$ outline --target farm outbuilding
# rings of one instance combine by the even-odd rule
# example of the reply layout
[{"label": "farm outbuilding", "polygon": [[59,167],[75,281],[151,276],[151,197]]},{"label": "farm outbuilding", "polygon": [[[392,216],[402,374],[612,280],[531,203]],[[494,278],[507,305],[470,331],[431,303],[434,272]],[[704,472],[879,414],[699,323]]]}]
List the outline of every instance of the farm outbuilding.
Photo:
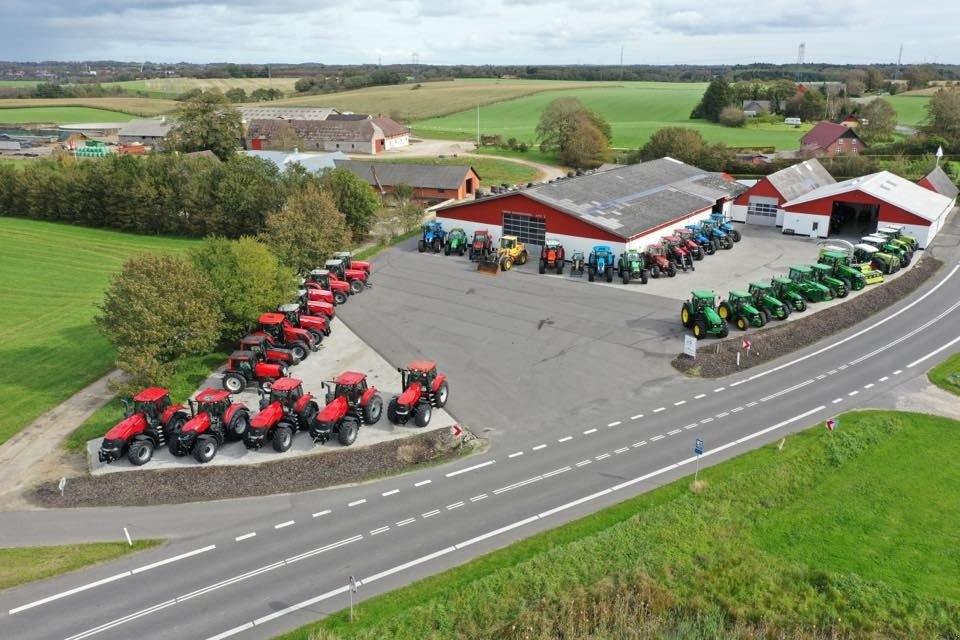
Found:
[{"label": "farm outbuilding", "polygon": [[413,188],[413,199],[424,201],[437,202],[448,200],[462,200],[475,194],[480,184],[480,177],[472,167],[465,165],[447,165],[404,163],[388,163],[351,160],[345,158],[335,160],[335,167],[349,170],[368,183],[380,193],[392,193],[397,186],[403,184]]},{"label": "farm outbuilding", "polygon": [[436,216],[447,228],[462,227],[470,234],[477,229],[486,229],[495,235],[516,235],[524,242],[535,247],[542,246],[546,237],[559,239],[569,252],[578,250],[588,252],[594,244],[609,245],[616,254],[628,248],[642,248],[678,227],[706,218],[714,211],[728,213],[732,200],[745,188],[724,174],[711,173],[670,158],[662,159],[538,185],[524,189],[447,206],[437,210]]},{"label": "farm outbuilding", "polygon": [[797,198],[813,190],[826,185],[835,184],[835,180],[816,159],[812,159],[790,166],[762,178],[738,197],[731,208],[731,214],[734,221],[771,226],[783,226],[783,212],[782,205],[786,202]]},{"label": "farm outbuilding", "polygon": [[955,205],[955,200],[886,171],[816,188],[783,204],[783,229],[800,235],[825,238],[834,233],[861,235],[873,232],[878,225],[897,224],[904,226],[904,232],[917,238],[921,248],[925,248],[943,226],[948,215]]},{"label": "farm outbuilding", "polygon": [[960,191],[957,186],[943,170],[938,166],[918,182],[919,185],[945,196],[955,201]]}]

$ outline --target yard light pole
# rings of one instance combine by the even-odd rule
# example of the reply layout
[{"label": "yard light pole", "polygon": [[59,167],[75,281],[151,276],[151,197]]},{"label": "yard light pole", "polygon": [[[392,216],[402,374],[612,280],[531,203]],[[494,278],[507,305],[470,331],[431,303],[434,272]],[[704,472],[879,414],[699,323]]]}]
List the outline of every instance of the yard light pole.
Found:
[{"label": "yard light pole", "polygon": [[480,106],[478,102],[477,109],[477,114],[476,137],[476,146],[479,147],[480,145]]}]

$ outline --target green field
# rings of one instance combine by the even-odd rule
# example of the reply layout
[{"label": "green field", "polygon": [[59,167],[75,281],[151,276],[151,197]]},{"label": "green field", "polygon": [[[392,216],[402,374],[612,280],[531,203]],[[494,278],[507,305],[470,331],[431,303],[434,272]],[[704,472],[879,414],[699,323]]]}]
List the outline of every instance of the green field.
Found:
[{"label": "green field", "polygon": [[897,119],[898,123],[910,126],[918,125],[923,123],[927,116],[926,106],[929,101],[929,97],[921,96],[903,96],[895,95],[882,98],[888,101],[897,113]]},{"label": "green field", "polygon": [[28,583],[115,559],[127,555],[145,550],[161,544],[163,540],[139,540],[130,545],[125,542],[83,544],[40,547],[8,548],[0,549],[0,591]]},{"label": "green field", "polygon": [[93,108],[73,106],[56,107],[0,108],[0,123],[7,124],[69,124],[115,122],[126,122],[136,117],[126,113]]},{"label": "green field", "polygon": [[224,92],[232,88],[243,88],[248,94],[259,88],[267,89],[271,88],[278,89],[286,93],[293,93],[295,84],[299,78],[213,78],[209,79],[195,78],[164,78],[102,83],[104,87],[120,86],[129,91],[144,92],[153,97],[172,98],[193,89],[209,90],[214,89]]},{"label": "green field", "polygon": [[40,82],[33,80],[0,80],[0,87],[13,87],[18,88],[31,87],[35,86]]},{"label": "green field", "polygon": [[[779,149],[797,148],[804,130],[780,124],[729,128],[701,120],[690,120],[688,116],[699,101],[707,85],[702,83],[627,82],[622,85],[546,92],[498,103],[480,108],[480,129],[482,134],[499,134],[505,139],[513,137],[531,144],[535,142],[535,129],[541,113],[548,103],[560,96],[576,97],[587,107],[600,113],[610,122],[613,132],[613,146],[619,148],[636,148],[643,145],[654,131],[664,127],[681,126],[696,129],[710,142],[722,142],[738,147],[774,146]],[[475,139],[478,113],[475,108],[447,116],[422,120],[413,123],[412,130],[418,137],[433,138]]]},{"label": "green field", "polygon": [[[21,109],[33,107],[51,108],[78,107],[116,112],[142,117],[149,117],[173,112],[180,104],[172,100],[138,97],[97,97],[95,98],[67,98],[45,99],[38,98],[18,99],[0,99],[0,117],[5,109]],[[118,118],[113,116],[113,121],[126,120],[131,118]]]},{"label": "green field", "polygon": [[[0,347],[0,408],[0,444],[40,415],[111,370],[115,355],[113,348],[95,329],[91,321],[111,276],[119,271],[125,259],[143,251],[183,251],[197,243],[192,240],[143,236],[0,216],[0,228],[4,249],[0,253],[0,271],[3,275],[0,323],[11,331]],[[58,430],[71,430],[77,425],[57,425]]]},{"label": "green field", "polygon": [[930,415],[868,411],[841,415],[838,431],[829,432],[821,425],[785,438],[782,448],[775,443],[701,471],[702,485],[694,492],[689,477],[477,559],[461,566],[359,604],[352,624],[344,611],[282,637],[288,640],[351,638],[409,640],[438,637],[531,639],[662,638],[942,638],[960,635],[960,516],[954,489],[960,481],[960,467],[953,463],[960,450],[956,437],[960,422]]},{"label": "green field", "polygon": [[935,367],[928,372],[928,377],[931,382],[942,389],[956,395],[960,395],[960,353],[957,353]]},{"label": "green field", "polygon": [[490,158],[483,158],[462,156],[458,158],[418,158],[414,157],[378,159],[378,162],[399,163],[407,164],[464,165],[472,166],[481,179],[481,186],[504,183],[514,184],[535,181],[541,178],[540,172],[530,166],[514,162]]}]

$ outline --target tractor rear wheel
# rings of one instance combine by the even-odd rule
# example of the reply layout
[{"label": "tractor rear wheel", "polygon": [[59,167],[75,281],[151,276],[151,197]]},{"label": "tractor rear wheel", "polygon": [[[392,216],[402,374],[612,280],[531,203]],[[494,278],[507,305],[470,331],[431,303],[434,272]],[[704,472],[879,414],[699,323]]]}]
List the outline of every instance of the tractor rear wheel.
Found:
[{"label": "tractor rear wheel", "polygon": [[338,433],[338,440],[341,445],[348,446],[354,443],[358,435],[359,425],[358,421],[352,416],[343,417]]},{"label": "tractor rear wheel", "polygon": [[658,265],[654,265],[651,269],[651,275],[654,279],[658,279],[660,275],[660,270]]},{"label": "tractor rear wheel", "polygon": [[168,448],[171,454],[177,457],[181,457],[186,455],[188,451],[183,449],[180,444],[179,438],[174,438],[168,442]]},{"label": "tractor rear wheel", "polygon": [[233,394],[239,393],[245,389],[246,385],[246,380],[241,375],[233,373],[228,373],[223,376],[222,383],[223,388]]},{"label": "tractor rear wheel", "polygon": [[207,435],[202,435],[197,440],[193,448],[192,455],[201,464],[210,462],[215,456],[219,447],[217,440],[213,436]]},{"label": "tractor rear wheel", "polygon": [[291,427],[286,425],[286,423],[282,423],[275,428],[272,438],[272,446],[275,451],[281,453],[289,450],[292,444],[293,432]]},{"label": "tractor rear wheel", "polygon": [[382,399],[378,394],[374,394],[363,408],[363,422],[368,425],[376,424],[380,420],[382,413]]},{"label": "tractor rear wheel", "polygon": [[742,331],[746,331],[748,324],[747,319],[742,315],[738,314],[735,319],[735,323],[738,329]]},{"label": "tractor rear wheel", "polygon": [[448,382],[444,381],[440,385],[434,395],[434,403],[437,408],[443,408],[448,400],[449,392]]},{"label": "tractor rear wheel", "polygon": [[761,308],[760,312],[764,325],[770,322],[772,317],[770,311],[765,308]]},{"label": "tractor rear wheel", "polygon": [[777,313],[777,317],[781,320],[785,320],[789,317],[790,313],[790,308],[788,304],[784,304],[778,308]]},{"label": "tractor rear wheel", "polygon": [[362,292],[363,288],[363,282],[358,279],[350,279],[349,284],[350,290],[352,294],[357,294]]},{"label": "tractor rear wheel", "polygon": [[260,388],[265,394],[269,394],[271,391],[275,379],[267,377],[262,379],[259,384]]},{"label": "tractor rear wheel", "polygon": [[545,274],[546,270],[546,265],[545,261],[541,258],[538,265],[538,270],[539,274]]},{"label": "tractor rear wheel", "polygon": [[151,460],[154,453],[154,443],[148,439],[134,441],[130,445],[127,454],[128,459],[131,464],[135,466],[142,466]]},{"label": "tractor rear wheel", "polygon": [[429,424],[432,416],[432,408],[430,404],[422,401],[415,410],[414,415],[415,425],[422,428]]},{"label": "tractor rear wheel", "polygon": [[528,255],[526,251],[524,249],[519,255],[517,261],[516,259],[517,264],[522,265],[526,264],[528,260]]},{"label": "tractor rear wheel", "polygon": [[729,233],[732,238],[734,242],[740,242],[741,238],[741,233],[737,230],[731,230]]},{"label": "tractor rear wheel", "polygon": [[729,329],[726,323],[724,323],[721,327],[719,335],[720,338],[725,338],[727,337],[729,333]]},{"label": "tractor rear wheel", "polygon": [[565,264],[564,260],[558,260],[557,265],[557,271],[556,271],[558,275],[562,275],[564,272]]},{"label": "tractor rear wheel", "polygon": [[173,415],[164,428],[164,437],[167,442],[177,438],[181,429],[186,422],[188,418],[183,414],[179,412]]},{"label": "tractor rear wheel", "polygon": [[513,260],[508,256],[504,256],[500,262],[500,267],[502,271],[507,271],[511,269],[513,265]]},{"label": "tractor rear wheel", "polygon": [[250,419],[249,414],[246,410],[240,409],[231,418],[230,422],[227,429],[227,436],[233,439],[238,440],[243,439],[249,427]]},{"label": "tractor rear wheel", "polygon": [[389,422],[395,425],[399,423],[397,412],[397,397],[393,397],[388,403],[387,412],[387,417]]},{"label": "tractor rear wheel", "polygon": [[461,244],[461,245],[458,250],[458,256],[463,256],[465,252],[465,248],[464,245]]}]

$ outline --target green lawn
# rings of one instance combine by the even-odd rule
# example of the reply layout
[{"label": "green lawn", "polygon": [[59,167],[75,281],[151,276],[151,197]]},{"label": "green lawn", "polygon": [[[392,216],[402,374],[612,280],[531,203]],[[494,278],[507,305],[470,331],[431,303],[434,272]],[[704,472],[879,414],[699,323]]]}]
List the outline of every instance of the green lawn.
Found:
[{"label": "green lawn", "polygon": [[818,426],[786,438],[782,451],[775,443],[700,472],[704,486],[694,493],[687,478],[479,558],[464,565],[359,604],[353,624],[344,611],[286,635],[285,639],[392,638],[397,640],[446,637],[471,638],[635,638],[646,637],[723,638],[780,637],[923,638],[958,637],[960,627],[960,518],[955,489],[960,482],[958,421],[920,414],[869,411],[844,414],[835,433]]},{"label": "green lawn", "polygon": [[40,82],[33,80],[0,80],[0,87],[13,87],[17,88],[30,87],[36,86]]},{"label": "green lawn", "polygon": [[407,158],[390,158],[377,160],[380,162],[385,162],[411,164],[458,165],[468,165],[473,167],[481,179],[481,187],[495,184],[506,183],[514,184],[530,182],[538,179],[540,172],[533,168],[519,163],[491,158],[463,157],[453,158],[421,158],[409,157]]},{"label": "green lawn", "polygon": [[[726,143],[735,147],[773,146],[779,149],[798,148],[800,138],[805,130],[780,124],[734,129],[701,120],[689,120],[689,114],[701,98],[706,87],[703,83],[626,82],[619,86],[545,92],[480,107],[480,128],[482,134],[500,134],[505,139],[512,137],[530,143],[534,142],[536,125],[543,110],[550,101],[562,96],[576,97],[587,107],[600,113],[610,122],[613,132],[613,146],[619,148],[636,148],[643,145],[654,131],[664,127],[681,126],[696,129],[709,141]],[[412,129],[415,135],[430,138],[476,139],[477,109],[470,109],[447,116],[413,122]]]},{"label": "green lawn", "polygon": [[164,540],[139,540],[130,545],[125,542],[80,544],[57,546],[13,548],[0,549],[0,591],[38,580],[58,575],[148,549],[161,544]]},{"label": "green lawn", "polygon": [[[9,336],[0,346],[0,408],[0,443],[4,442],[38,416],[111,370],[115,356],[113,348],[97,331],[91,322],[110,277],[119,271],[124,259],[144,251],[183,251],[195,244],[194,240],[143,236],[0,216],[0,235],[3,239],[3,249],[0,253],[1,292],[0,323],[7,328]],[[71,430],[77,425],[56,425],[56,429]]]},{"label": "green lawn", "polygon": [[928,372],[928,378],[932,383],[941,388],[956,395],[960,395],[960,353],[956,353],[935,367]]},{"label": "green lawn", "polygon": [[125,113],[85,107],[66,106],[48,107],[0,108],[0,123],[9,124],[68,124],[114,122],[126,122],[135,118],[135,116]]},{"label": "green lawn", "polygon": [[926,106],[929,101],[929,97],[925,96],[896,96],[885,96],[883,99],[887,100],[897,113],[897,122],[904,125],[911,126],[922,124],[927,116]]}]

